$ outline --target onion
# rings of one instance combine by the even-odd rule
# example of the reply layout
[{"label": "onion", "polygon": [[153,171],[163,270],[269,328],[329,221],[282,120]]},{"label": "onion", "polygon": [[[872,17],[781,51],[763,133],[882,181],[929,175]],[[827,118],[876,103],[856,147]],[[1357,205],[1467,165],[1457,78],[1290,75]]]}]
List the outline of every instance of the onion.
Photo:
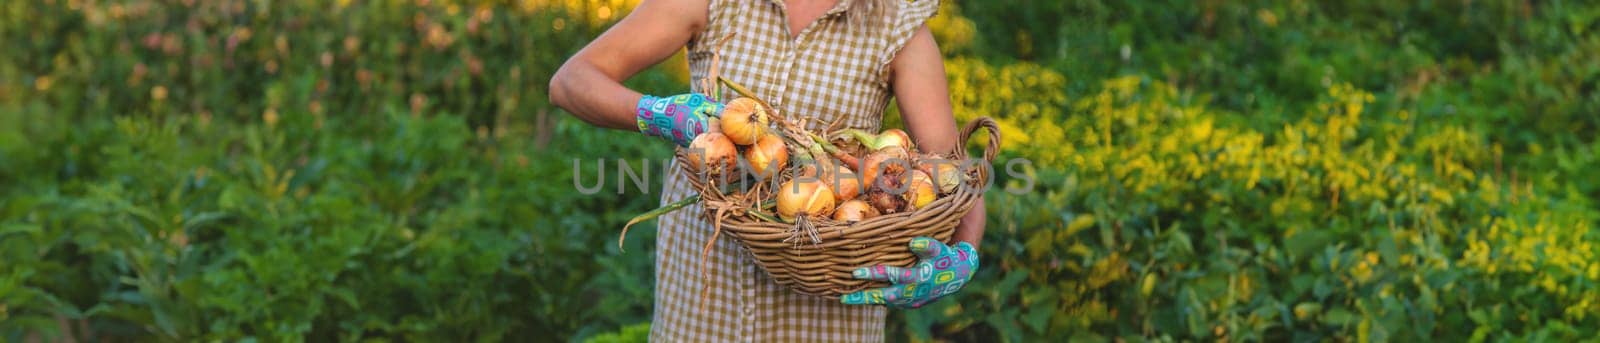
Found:
[{"label": "onion", "polygon": [[753,98],[737,98],[726,104],[720,116],[719,123],[722,131],[734,144],[743,145],[753,144],[765,134],[769,123],[769,118],[766,108]]},{"label": "onion", "polygon": [[866,201],[872,206],[884,214],[892,214],[902,212],[906,206],[906,199],[902,197],[885,191],[880,189],[871,189],[866,194]]},{"label": "onion", "polygon": [[774,176],[787,165],[789,156],[787,148],[782,139],[776,135],[764,135],[758,139],[756,143],[747,149],[744,155],[753,173],[760,179],[764,180]]},{"label": "onion", "polygon": [[688,149],[688,160],[694,167],[707,175],[721,175],[725,172],[732,171],[735,167],[737,152],[735,145],[723,134],[715,132],[707,132],[699,135],[692,141]]},{"label": "onion", "polygon": [[848,200],[839,205],[835,212],[833,217],[836,221],[852,223],[872,218],[879,215],[877,210],[862,200]]},{"label": "onion", "polygon": [[861,176],[843,165],[835,167],[830,176],[825,179],[829,181],[829,186],[833,188],[836,201],[842,202],[856,198],[860,194],[861,188]]},{"label": "onion", "polygon": [[899,147],[909,151],[916,150],[908,134],[902,130],[896,129],[888,129],[876,135],[874,135],[858,130],[846,130],[844,133],[851,135],[859,142],[870,151],[879,151],[891,147]]},{"label": "onion", "polygon": [[906,199],[909,206],[908,210],[913,210],[922,208],[937,199],[937,195],[936,190],[931,178],[927,174],[920,170],[916,170],[912,172],[907,191],[901,195]]},{"label": "onion", "polygon": [[960,168],[952,161],[929,161],[925,160],[919,162],[919,170],[931,176],[934,184],[940,194],[948,194],[955,191],[960,185],[964,176]]},{"label": "onion", "polygon": [[832,191],[819,180],[812,179],[799,182],[792,180],[783,183],[777,191],[777,211],[782,218],[792,221],[799,216],[808,215],[826,217],[830,215],[834,209],[835,199]]},{"label": "onion", "polygon": [[905,131],[898,129],[889,129],[881,132],[878,136],[878,142],[882,145],[897,145],[904,148],[909,151],[913,151],[916,150],[914,145],[909,136]]},{"label": "onion", "polygon": [[[863,184],[873,187],[877,186],[878,179],[882,176],[900,177],[906,172],[906,168],[911,165],[908,151],[900,147],[890,147],[870,153],[860,164],[863,176]],[[897,186],[890,189],[897,189]]]}]

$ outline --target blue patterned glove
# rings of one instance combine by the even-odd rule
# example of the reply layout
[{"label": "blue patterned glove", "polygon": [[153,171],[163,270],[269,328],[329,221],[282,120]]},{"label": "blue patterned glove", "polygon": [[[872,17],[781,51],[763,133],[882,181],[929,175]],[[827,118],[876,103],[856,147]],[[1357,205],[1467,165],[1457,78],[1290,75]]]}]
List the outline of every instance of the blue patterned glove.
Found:
[{"label": "blue patterned glove", "polygon": [[719,114],[725,106],[702,94],[691,93],[664,97],[646,95],[641,98],[636,108],[636,119],[640,132],[650,136],[662,137],[672,141],[680,146],[687,147],[696,136],[709,130],[711,117]]},{"label": "blue patterned glove", "polygon": [[951,247],[930,237],[915,237],[909,242],[910,249],[920,259],[913,267],[903,268],[881,265],[857,269],[853,273],[854,278],[890,282],[892,286],[855,292],[841,296],[841,303],[854,305],[871,304],[886,304],[901,308],[917,308],[959,291],[972,277],[979,265],[979,259],[976,251],[970,243],[960,242]]}]

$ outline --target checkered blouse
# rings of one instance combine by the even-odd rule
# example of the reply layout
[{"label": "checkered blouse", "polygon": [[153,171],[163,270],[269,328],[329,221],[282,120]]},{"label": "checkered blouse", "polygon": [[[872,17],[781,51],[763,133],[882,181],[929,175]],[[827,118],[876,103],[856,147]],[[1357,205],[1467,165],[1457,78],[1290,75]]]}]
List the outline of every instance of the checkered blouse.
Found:
[{"label": "checkered blouse", "polygon": [[[708,75],[716,42],[734,32],[722,47],[718,74],[743,84],[786,115],[810,116],[813,127],[839,120],[847,127],[877,131],[891,94],[887,65],[919,26],[936,13],[938,0],[924,0],[902,3],[871,28],[848,21],[850,0],[843,0],[792,40],[787,28],[783,0],[712,0],[707,28],[693,37],[687,48],[693,84],[697,85]],[[700,342],[883,341],[886,310],[883,306],[846,306],[835,300],[799,295],[777,284],[764,273],[751,255],[727,234],[720,237],[706,258],[705,281],[711,285],[703,312],[699,310],[702,286],[701,251],[713,232],[710,224],[699,216],[701,209],[697,204],[661,217],[657,241],[655,303],[650,337],[653,341]],[[664,205],[694,194],[675,165],[660,199]],[[736,93],[723,89],[724,99]]]}]

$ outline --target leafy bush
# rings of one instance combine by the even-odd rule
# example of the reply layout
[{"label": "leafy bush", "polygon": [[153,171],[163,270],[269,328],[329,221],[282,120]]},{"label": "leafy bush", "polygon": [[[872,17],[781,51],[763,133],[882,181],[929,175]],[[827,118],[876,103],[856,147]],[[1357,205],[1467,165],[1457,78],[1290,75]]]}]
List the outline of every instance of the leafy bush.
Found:
[{"label": "leafy bush", "polygon": [[648,341],[650,323],[641,323],[624,327],[619,331],[597,335],[585,341],[588,343],[619,343],[642,342]]},{"label": "leafy bush", "polygon": [[[647,319],[651,278],[648,246],[639,243],[628,256],[614,250],[615,224],[655,203],[652,195],[570,192],[573,158],[604,158],[610,162],[667,156],[668,148],[632,134],[595,131],[550,109],[541,88],[567,51],[535,49],[535,42],[564,41],[571,47],[591,37],[603,22],[565,24],[565,30],[526,31],[527,27],[552,27],[583,7],[495,8],[433,3],[291,3],[266,7],[244,2],[123,2],[96,4],[27,1],[5,3],[0,33],[9,44],[0,74],[0,212],[0,340],[14,341],[26,336],[166,340],[258,338],[388,338],[427,340],[543,335],[578,336]],[[672,79],[671,72],[656,70],[643,80],[645,89]]]},{"label": "leafy bush", "polygon": [[[1374,96],[1345,85],[1334,87],[1301,119],[1274,132],[1260,132],[1236,123],[1246,118],[1208,107],[1202,98],[1162,83],[1127,77],[1107,81],[1098,94],[1076,100],[1062,124],[1066,142],[1057,149],[1014,149],[1013,154],[1038,160],[1063,160],[1064,169],[1036,168],[1028,170],[1039,183],[1030,195],[991,197],[991,231],[982,250],[991,267],[957,300],[905,315],[908,333],[928,332],[977,339],[990,333],[1022,341],[1074,334],[1165,338],[1300,339],[1323,337],[1393,340],[1489,338],[1495,335],[1566,340],[1592,336],[1600,289],[1594,214],[1590,207],[1537,194],[1527,182],[1514,183],[1492,170],[1499,153],[1482,149],[1488,135],[1445,123],[1421,121],[1409,113],[1373,113],[1366,107]],[[1061,204],[1057,207],[1027,206],[1034,203]]]}]

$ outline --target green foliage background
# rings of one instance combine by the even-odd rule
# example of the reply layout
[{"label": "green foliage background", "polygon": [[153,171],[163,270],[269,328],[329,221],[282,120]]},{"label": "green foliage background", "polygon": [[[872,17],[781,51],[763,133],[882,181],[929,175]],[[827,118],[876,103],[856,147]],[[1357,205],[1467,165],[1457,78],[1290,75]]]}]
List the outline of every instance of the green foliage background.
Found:
[{"label": "green foliage background", "polygon": [[[1007,132],[1003,158],[1030,159],[1031,193],[990,192],[982,271],[968,289],[949,301],[892,315],[890,340],[1340,340],[1577,340],[1600,336],[1600,179],[1600,90],[1600,8],[1577,1],[1090,1],[948,1],[931,26],[942,43],[959,119],[997,116]],[[122,340],[491,340],[535,337],[634,342],[649,330],[654,230],[635,230],[625,254],[612,245],[621,224],[658,201],[633,189],[584,196],[571,190],[573,159],[658,163],[671,154],[666,144],[631,133],[593,129],[553,108],[544,97],[548,77],[565,58],[633,7],[634,1],[361,1],[23,0],[0,3],[0,340],[91,338]],[[670,94],[687,89],[682,59],[676,57],[628,82],[645,93]],[[1003,179],[998,185],[1022,187],[1025,179]]]}]

